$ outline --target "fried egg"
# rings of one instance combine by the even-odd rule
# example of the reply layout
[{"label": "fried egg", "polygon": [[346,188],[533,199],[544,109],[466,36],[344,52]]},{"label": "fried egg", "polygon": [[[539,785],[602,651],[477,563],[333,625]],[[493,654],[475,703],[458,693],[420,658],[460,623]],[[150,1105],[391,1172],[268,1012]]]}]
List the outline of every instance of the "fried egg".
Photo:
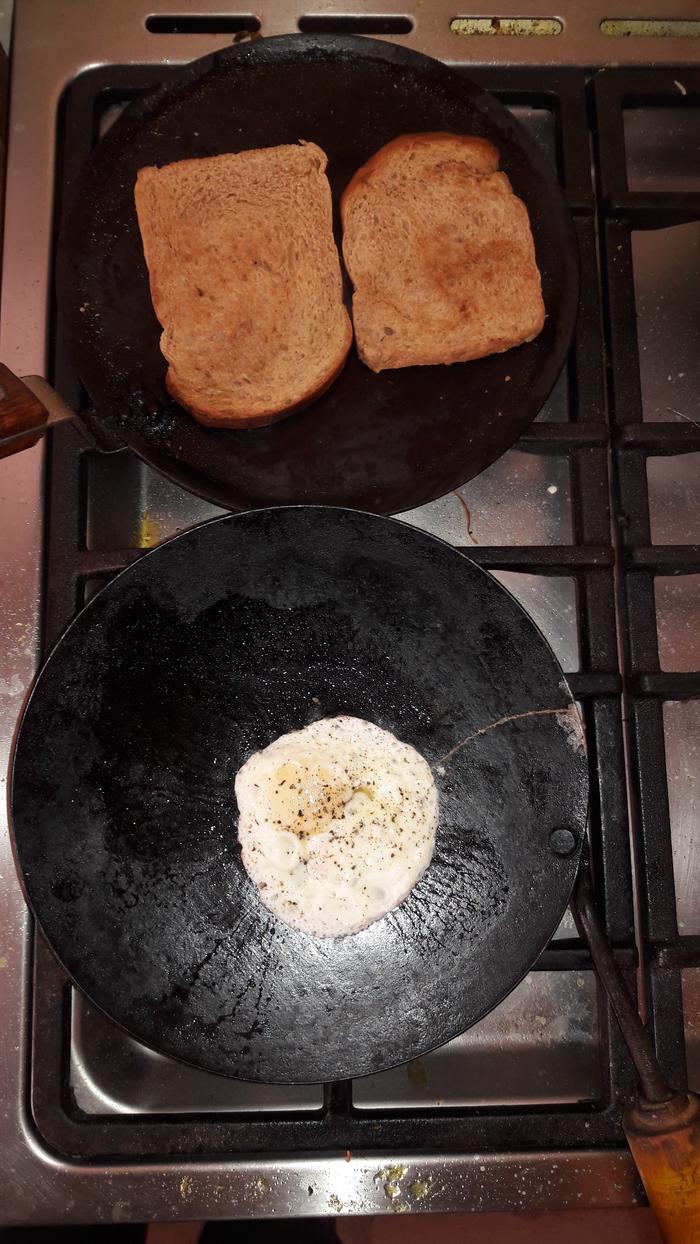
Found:
[{"label": "fried egg", "polygon": [[301,730],[284,734],[247,760],[236,775],[235,792],[239,810],[238,832],[244,866],[257,887],[263,904],[285,923],[314,937],[337,937],[358,932],[386,914],[405,899],[430,863],[434,848],[438,814],[438,795],[430,768],[419,752],[386,730],[359,718],[340,716],[315,722]]}]

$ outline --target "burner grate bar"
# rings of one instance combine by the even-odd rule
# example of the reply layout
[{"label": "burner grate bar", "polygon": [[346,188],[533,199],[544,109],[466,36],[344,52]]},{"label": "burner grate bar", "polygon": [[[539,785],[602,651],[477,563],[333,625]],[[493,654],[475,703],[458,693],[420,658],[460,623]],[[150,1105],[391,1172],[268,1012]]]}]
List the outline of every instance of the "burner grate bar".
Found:
[{"label": "burner grate bar", "polygon": [[613,482],[621,534],[621,613],[623,648],[623,680],[629,720],[629,755],[633,781],[630,788],[632,828],[638,860],[642,948],[649,1020],[662,1069],[673,1083],[683,1089],[687,1079],[680,966],[700,966],[700,937],[681,937],[677,914],[663,704],[700,699],[700,672],[667,672],[660,669],[654,575],[696,574],[700,569],[700,545],[652,545],[647,459],[700,450],[700,427],[694,421],[644,422],[631,233],[635,230],[661,228],[700,219],[700,191],[640,191],[628,189],[624,113],[629,107],[697,107],[700,100],[699,70],[617,70],[596,76],[594,84],[594,107],[598,118],[596,154],[600,170],[601,254],[606,291],[606,325],[610,363],[609,390],[614,458]]}]

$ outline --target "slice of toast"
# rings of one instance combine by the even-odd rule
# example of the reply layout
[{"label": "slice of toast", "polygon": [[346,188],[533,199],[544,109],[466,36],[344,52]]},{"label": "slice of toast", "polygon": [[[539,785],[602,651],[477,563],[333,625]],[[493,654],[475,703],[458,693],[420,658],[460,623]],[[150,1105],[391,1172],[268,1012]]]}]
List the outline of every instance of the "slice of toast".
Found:
[{"label": "slice of toast", "polygon": [[374,371],[413,365],[449,364],[479,358],[533,339],[543,328],[545,311],[527,210],[521,200],[514,195],[507,177],[498,171],[500,153],[484,139],[443,133],[426,133],[399,137],[378,151],[353,177],[342,197],[343,256],[354,287],[353,318],[359,356]]},{"label": "slice of toast", "polygon": [[215,427],[251,427],[273,422],[312,402],[330,385],[342,368],[352,341],[352,327],[343,303],[340,263],[332,231],[332,206],[324,152],[311,142],[141,168],[136,178],[135,199],[155,312],[162,326],[161,349],[169,365],[166,381],[169,392],[201,422]]}]

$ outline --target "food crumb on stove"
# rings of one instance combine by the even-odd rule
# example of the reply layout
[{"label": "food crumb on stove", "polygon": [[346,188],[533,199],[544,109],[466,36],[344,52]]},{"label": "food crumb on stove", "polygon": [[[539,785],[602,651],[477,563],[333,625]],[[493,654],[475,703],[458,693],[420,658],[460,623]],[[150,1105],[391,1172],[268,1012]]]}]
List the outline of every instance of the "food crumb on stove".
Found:
[{"label": "food crumb on stove", "polygon": [[422,1200],[427,1194],[429,1189],[429,1185],[427,1181],[415,1180],[409,1187],[409,1194],[416,1200]]},{"label": "food crumb on stove", "polygon": [[398,1164],[394,1164],[385,1170],[386,1179],[392,1182],[397,1182],[404,1178],[407,1173],[408,1168],[404,1165]]}]

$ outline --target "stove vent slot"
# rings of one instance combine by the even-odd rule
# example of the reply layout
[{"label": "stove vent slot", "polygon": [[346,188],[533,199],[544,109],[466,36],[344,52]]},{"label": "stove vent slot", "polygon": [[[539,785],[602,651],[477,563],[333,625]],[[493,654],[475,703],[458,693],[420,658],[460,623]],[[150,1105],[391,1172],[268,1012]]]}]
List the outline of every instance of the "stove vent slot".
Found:
[{"label": "stove vent slot", "polygon": [[413,21],[407,16],[378,14],[348,15],[326,14],[308,14],[301,17],[298,22],[299,31],[310,33],[326,33],[376,35],[401,35],[410,34],[413,29]]},{"label": "stove vent slot", "polygon": [[145,21],[146,28],[151,34],[224,34],[255,33],[260,30],[261,23],[258,17],[249,13],[229,15],[177,15],[153,14],[148,16]]},{"label": "stove vent slot", "polygon": [[677,20],[673,19],[605,19],[600,24],[600,29],[603,35],[614,37],[627,37],[634,36],[664,38],[676,37],[686,38],[691,37],[700,37],[700,19]]},{"label": "stove vent slot", "polygon": [[562,21],[556,18],[477,17],[456,17],[450,23],[450,28],[453,33],[460,35],[499,36],[555,36],[562,33],[563,25]]}]

